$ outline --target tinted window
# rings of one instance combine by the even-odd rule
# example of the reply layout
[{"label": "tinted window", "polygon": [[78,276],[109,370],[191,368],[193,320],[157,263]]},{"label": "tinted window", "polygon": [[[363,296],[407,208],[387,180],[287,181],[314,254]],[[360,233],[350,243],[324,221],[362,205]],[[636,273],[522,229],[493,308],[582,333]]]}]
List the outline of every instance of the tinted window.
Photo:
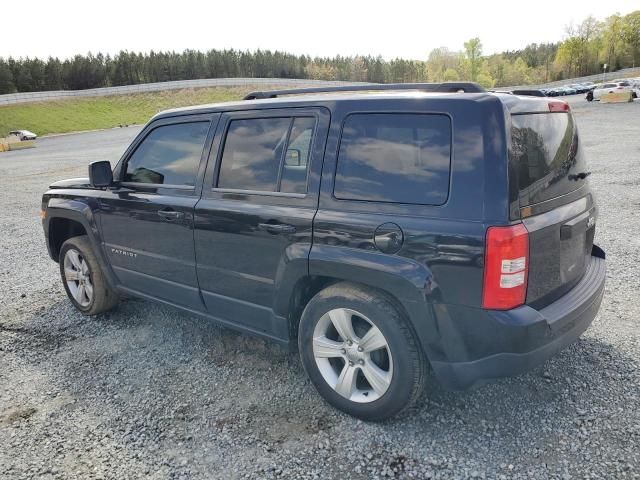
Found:
[{"label": "tinted window", "polygon": [[587,170],[573,117],[567,113],[515,115],[512,118],[512,156],[517,166],[521,201],[521,205],[533,204],[568,193],[582,186],[586,180],[575,176]]},{"label": "tinted window", "polygon": [[230,122],[223,152],[218,187],[222,188],[292,193],[306,193],[307,173],[311,143],[315,122],[313,117],[289,118],[269,118],[234,120]]},{"label": "tinted window", "polygon": [[302,118],[295,118],[289,138],[287,153],[282,171],[280,191],[290,193],[306,193],[307,185],[307,174],[311,145],[315,123],[315,119],[311,117],[306,117]]},{"label": "tinted window", "polygon": [[450,168],[451,130],[449,118],[443,115],[427,114],[355,114],[349,116],[344,124],[337,165],[334,194],[338,199],[346,199],[418,204],[442,204],[447,200]]},{"label": "tinted window", "polygon": [[290,118],[265,118],[261,119],[234,120],[230,123],[224,148],[218,186],[223,188],[269,191],[276,191],[278,172],[284,149],[290,122]]},{"label": "tinted window", "polygon": [[128,161],[124,181],[129,182],[194,186],[196,176],[209,126],[209,122],[195,122],[169,125],[159,127],[151,131],[137,148]]}]

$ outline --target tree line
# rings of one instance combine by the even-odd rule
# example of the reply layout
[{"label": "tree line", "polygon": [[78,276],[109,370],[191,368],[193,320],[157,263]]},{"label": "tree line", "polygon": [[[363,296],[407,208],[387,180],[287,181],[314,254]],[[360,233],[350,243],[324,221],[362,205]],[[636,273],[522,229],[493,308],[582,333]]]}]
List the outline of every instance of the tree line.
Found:
[{"label": "tree line", "polygon": [[384,59],[378,56],[355,56],[313,57],[269,50],[243,51],[228,49],[223,50],[139,53],[122,51],[115,55],[89,54],[62,60],[52,57],[45,60],[34,58],[0,58],[0,94],[6,93],[69,89],[73,90],[154,82],[208,78],[249,77],[256,78],[285,78],[360,81],[377,83],[470,80],[478,82],[487,87],[495,87],[543,83],[602,72],[604,63],[609,65],[608,71],[640,65],[640,9],[624,16],[616,14],[600,21],[591,16],[579,24],[567,26],[565,40],[556,43],[530,44],[523,49],[484,56],[480,38],[471,38],[460,52],[443,47],[432,50],[426,60]]}]

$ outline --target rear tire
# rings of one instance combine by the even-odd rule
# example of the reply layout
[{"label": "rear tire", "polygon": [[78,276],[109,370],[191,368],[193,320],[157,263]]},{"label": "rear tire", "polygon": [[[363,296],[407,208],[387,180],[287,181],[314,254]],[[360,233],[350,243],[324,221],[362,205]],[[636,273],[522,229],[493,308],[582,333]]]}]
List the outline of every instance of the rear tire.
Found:
[{"label": "rear tire", "polygon": [[96,315],[107,311],[116,306],[119,300],[117,293],[112,289],[106,280],[91,246],[89,238],[85,235],[71,238],[64,242],[60,250],[59,261],[61,276],[67,295],[75,307],[85,315]]},{"label": "rear tire", "polygon": [[426,358],[402,311],[384,294],[368,287],[342,282],[326,288],[313,297],[304,310],[299,327],[298,344],[302,362],[306,372],[319,393],[332,406],[355,417],[369,421],[379,421],[395,416],[413,405],[423,393],[428,368]]}]

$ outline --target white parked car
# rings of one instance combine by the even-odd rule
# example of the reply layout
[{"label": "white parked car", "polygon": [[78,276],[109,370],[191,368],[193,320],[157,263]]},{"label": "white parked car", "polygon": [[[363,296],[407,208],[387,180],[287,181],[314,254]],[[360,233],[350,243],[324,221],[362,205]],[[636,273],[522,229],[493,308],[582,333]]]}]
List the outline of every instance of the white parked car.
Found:
[{"label": "white parked car", "polygon": [[630,82],[628,81],[613,81],[615,82],[610,82],[599,85],[592,91],[587,93],[585,98],[589,101],[595,100],[599,100],[604,95],[608,93],[617,93],[625,91],[631,91],[635,93]]},{"label": "white parked car", "polygon": [[9,136],[16,136],[21,140],[19,141],[31,140],[35,140],[37,137],[37,135],[27,130],[15,130],[9,132]]}]

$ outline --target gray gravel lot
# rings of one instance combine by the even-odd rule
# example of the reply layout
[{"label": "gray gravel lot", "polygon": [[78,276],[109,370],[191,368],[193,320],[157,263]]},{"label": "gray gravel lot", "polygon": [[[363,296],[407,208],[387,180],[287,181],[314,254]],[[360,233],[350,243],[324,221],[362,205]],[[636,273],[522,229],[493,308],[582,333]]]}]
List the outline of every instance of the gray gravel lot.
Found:
[{"label": "gray gravel lot", "polygon": [[536,478],[583,479],[640,478],[640,347],[638,330],[640,279],[640,103],[600,105],[574,97],[573,104],[592,171],[591,181],[601,209],[596,240],[608,253],[607,292],[599,316],[581,340],[535,371],[465,392],[448,392],[434,384],[421,405],[405,417],[382,424],[367,424],[332,410],[321,400],[307,380],[297,357],[261,340],[238,334],[168,308],[131,299],[107,315],[88,319],[76,312],[66,298],[56,265],[47,256],[38,215],[41,194],[53,180],[86,175],[87,162],[97,159],[116,160],[138,129],[132,128],[40,139],[35,150],[0,153],[0,478],[111,478],[194,479],[217,478]]}]

